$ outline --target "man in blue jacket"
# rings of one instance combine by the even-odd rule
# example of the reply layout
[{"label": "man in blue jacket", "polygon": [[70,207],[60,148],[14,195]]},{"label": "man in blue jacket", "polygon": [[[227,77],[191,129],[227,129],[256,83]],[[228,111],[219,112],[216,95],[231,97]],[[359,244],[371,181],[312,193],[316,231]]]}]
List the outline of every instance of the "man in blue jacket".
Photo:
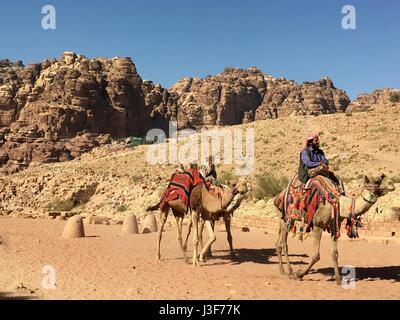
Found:
[{"label": "man in blue jacket", "polygon": [[310,179],[318,175],[324,176],[332,180],[336,184],[338,191],[344,194],[344,190],[341,181],[337,178],[333,172],[329,170],[329,162],[324,153],[320,148],[319,138],[318,133],[314,132],[306,139],[306,148],[302,151],[300,155],[299,172],[299,178],[304,184]]}]

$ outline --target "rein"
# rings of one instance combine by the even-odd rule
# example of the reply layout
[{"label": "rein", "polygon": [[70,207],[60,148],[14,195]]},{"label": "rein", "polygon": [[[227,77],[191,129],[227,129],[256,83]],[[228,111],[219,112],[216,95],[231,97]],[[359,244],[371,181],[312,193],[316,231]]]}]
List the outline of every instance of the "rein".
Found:
[{"label": "rein", "polygon": [[[358,232],[358,228],[363,226],[361,222],[361,217],[356,217],[355,212],[355,208],[356,200],[353,196],[352,200],[352,204],[351,202],[349,217],[348,215],[347,220],[346,226],[347,234],[350,238],[358,238],[359,236]],[[365,201],[372,205],[376,203],[378,199],[378,196],[376,192],[376,189],[372,190],[368,188],[366,188],[362,191],[361,196],[364,201]]]},{"label": "rein", "polygon": [[[353,196],[352,201],[350,207],[350,212],[348,217],[347,218],[346,228],[347,234],[349,238],[358,238],[359,236],[358,231],[358,227],[362,227],[360,219],[356,217],[355,212],[356,198],[354,197]],[[354,228],[355,225],[355,230]]]},{"label": "rein", "polygon": [[[367,188],[365,189],[364,189],[361,195],[364,201],[365,201],[371,204],[375,204],[378,200],[378,195],[374,192],[376,192],[375,190],[371,190]],[[366,195],[366,191],[368,192]]]}]

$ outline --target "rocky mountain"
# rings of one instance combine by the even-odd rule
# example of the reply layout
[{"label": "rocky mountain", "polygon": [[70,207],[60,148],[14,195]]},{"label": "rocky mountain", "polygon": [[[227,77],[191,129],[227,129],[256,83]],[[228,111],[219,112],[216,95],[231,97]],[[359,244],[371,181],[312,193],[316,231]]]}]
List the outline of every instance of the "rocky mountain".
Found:
[{"label": "rocky mountain", "polygon": [[[110,142],[110,136],[130,136],[143,134],[151,123],[150,114],[146,111],[142,87],[142,80],[137,73],[135,66],[130,58],[99,59],[89,59],[71,52],[65,52],[59,60],[47,60],[41,63],[24,66],[21,62],[13,63],[7,60],[0,61],[0,130],[1,146],[0,163],[3,173],[13,173],[35,161],[42,162],[56,162],[71,159],[99,144]],[[69,140],[65,144],[61,140]]]},{"label": "rocky mountain", "polygon": [[331,79],[325,78],[318,81],[299,84],[294,81],[270,76],[255,68],[244,69],[227,68],[220,74],[203,78],[184,78],[168,89],[140,77],[131,58],[89,58],[70,52],[65,52],[60,59],[54,59],[24,66],[21,61],[0,60],[0,172],[7,174],[16,172],[32,163],[44,163],[70,160],[99,145],[110,142],[112,137],[144,136],[150,128],[160,128],[167,131],[169,121],[178,119],[178,128],[200,128],[206,126],[234,125],[260,120],[297,116],[316,115],[344,112],[348,108],[360,112],[387,95],[386,91],[377,91],[370,95],[363,95],[350,104],[350,100],[345,92],[335,87]]},{"label": "rocky mountain", "polygon": [[371,93],[365,93],[361,94],[354,100],[350,104],[347,110],[349,112],[361,112],[370,111],[371,109],[378,108],[381,106],[386,107],[384,106],[391,103],[391,97],[395,94],[400,96],[400,90],[392,89],[386,88],[388,89],[382,89],[376,90]]},{"label": "rocky mountain", "polygon": [[21,123],[21,126],[37,125],[39,130],[43,130],[47,135],[56,139],[73,137],[77,133],[85,130],[95,133],[107,133],[116,136],[138,134],[144,130],[143,125],[146,121],[146,116],[144,108],[144,100],[141,88],[142,81],[136,70],[135,66],[130,58],[100,59],[89,59],[66,51],[60,60],[52,60],[30,65],[25,68],[20,64],[8,64],[0,73],[1,92],[0,97],[0,125],[8,127],[14,122]]},{"label": "rocky mountain", "polygon": [[247,70],[226,68],[224,72],[216,76],[210,76],[203,79],[195,78],[184,78],[174,85],[170,90],[177,98],[178,112],[182,114],[183,121],[193,127],[200,127],[206,125],[232,125],[251,122],[255,120],[300,115],[318,115],[345,111],[350,102],[350,100],[345,92],[335,88],[331,79],[325,78],[315,82],[306,82],[301,84],[282,78],[277,79],[265,74],[255,67]]}]

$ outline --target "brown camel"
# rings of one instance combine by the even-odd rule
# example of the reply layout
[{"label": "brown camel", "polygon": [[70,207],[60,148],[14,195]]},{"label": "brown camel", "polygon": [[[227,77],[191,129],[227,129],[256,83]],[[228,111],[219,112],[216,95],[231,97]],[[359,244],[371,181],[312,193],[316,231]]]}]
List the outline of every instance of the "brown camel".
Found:
[{"label": "brown camel", "polygon": [[[228,206],[226,210],[223,210],[221,214],[216,217],[213,216],[213,218],[217,218],[218,221],[222,215],[223,218],[227,235],[227,240],[229,245],[231,257],[235,260],[237,258],[236,254],[233,248],[233,240],[231,230],[231,223],[234,211],[239,207],[244,196],[244,195],[248,190],[247,184],[243,181],[238,184],[238,194],[234,198],[230,205]],[[200,247],[203,248],[203,237],[202,235],[204,227],[205,221],[199,216],[199,239]],[[187,250],[187,243],[191,232],[192,226],[192,220],[190,220],[188,226],[188,230],[185,241],[184,245],[184,249]],[[209,249],[205,254],[205,257],[212,257],[211,245]],[[211,224],[214,231],[215,225],[215,220],[211,220]]]},{"label": "brown camel", "polygon": [[[210,214],[219,214],[220,212],[228,207],[237,192],[236,183],[224,189],[221,198],[217,198],[209,192],[203,183],[200,183],[191,191],[190,200],[193,198],[197,200],[192,203],[196,204],[196,208],[202,207]],[[185,262],[189,262],[188,261],[182,242],[182,226],[183,220],[188,211],[188,207],[182,199],[178,198],[178,199],[167,202],[164,206],[160,216],[161,225],[158,231],[157,258],[159,260],[161,259],[160,248],[162,238],[162,234],[168,215],[170,207],[176,220],[178,229],[178,242],[181,248]],[[148,207],[146,211],[156,211],[159,207],[160,203],[156,204],[156,205]],[[198,266],[198,258],[193,260],[193,264]],[[197,202],[200,200],[206,203]],[[196,243],[198,243],[198,239],[197,237]],[[193,240],[194,244],[195,240]],[[197,251],[195,251],[196,255]]]},{"label": "brown camel", "polygon": [[[280,273],[285,274],[294,279],[302,279],[320,258],[320,244],[323,230],[332,224],[332,206],[327,201],[326,204],[320,203],[318,208],[315,213],[312,220],[313,224],[314,252],[310,263],[305,268],[293,273],[289,260],[287,240],[289,231],[287,223],[283,220],[281,222],[278,240],[276,244]],[[362,192],[355,199],[355,205],[354,212],[356,217],[360,216],[365,213],[377,202],[378,198],[390,192],[395,190],[394,183],[383,174],[377,178],[364,177],[364,186]],[[332,256],[334,267],[334,271],[336,283],[340,285],[341,281],[338,265],[338,239],[332,236]],[[340,211],[340,222],[349,217],[349,210],[353,199],[342,195],[339,199]],[[282,260],[282,249],[284,252],[289,272],[285,273]]]},{"label": "brown camel", "polygon": [[[161,259],[160,246],[161,244],[162,234],[168,215],[170,207],[176,220],[178,233],[178,242],[182,251],[183,257],[186,263],[188,259],[186,255],[186,252],[183,247],[182,240],[182,228],[183,220],[188,211],[188,208],[185,202],[179,198],[178,199],[170,201],[164,205],[163,209],[160,213],[160,219],[161,225],[158,231],[157,254],[156,258],[159,260]],[[155,211],[158,209],[161,201],[159,203],[153,206],[148,207],[145,211]]]},{"label": "brown camel", "polygon": [[[216,197],[208,191],[204,183],[201,183],[192,190],[190,197],[190,204],[192,219],[192,226],[194,227],[193,242],[194,247],[193,260],[193,265],[198,266],[200,261],[204,261],[204,257],[206,253],[210,249],[211,245],[215,242],[216,238],[213,228],[212,223],[218,219],[231,203],[235,196],[239,191],[234,183],[233,187],[229,186],[223,188],[222,197]],[[209,234],[209,239],[205,246],[202,249],[200,256],[198,255],[199,233],[199,221],[200,217],[203,220]]]}]

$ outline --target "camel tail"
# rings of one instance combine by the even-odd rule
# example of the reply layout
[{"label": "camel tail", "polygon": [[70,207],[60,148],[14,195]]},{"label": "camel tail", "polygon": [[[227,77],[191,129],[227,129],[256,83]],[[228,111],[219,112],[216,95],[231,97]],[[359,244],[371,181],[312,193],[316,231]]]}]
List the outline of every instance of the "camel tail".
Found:
[{"label": "camel tail", "polygon": [[146,210],[146,212],[154,211],[158,210],[161,203],[161,200],[160,202],[152,206],[149,206]]}]

